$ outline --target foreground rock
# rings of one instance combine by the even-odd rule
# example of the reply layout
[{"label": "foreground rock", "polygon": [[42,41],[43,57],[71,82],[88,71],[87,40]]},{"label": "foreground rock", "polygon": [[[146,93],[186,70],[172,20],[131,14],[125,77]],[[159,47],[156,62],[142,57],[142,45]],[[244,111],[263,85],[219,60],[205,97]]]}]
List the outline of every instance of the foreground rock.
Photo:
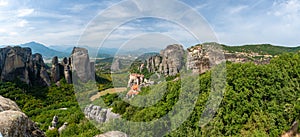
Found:
[{"label": "foreground rock", "polygon": [[92,104],[88,105],[84,110],[84,113],[87,118],[93,120],[94,120],[99,123],[101,124],[109,121],[115,119],[120,118],[120,115],[112,112],[111,109],[106,109],[99,107],[101,106],[96,106]]},{"label": "foreground rock", "polygon": [[0,96],[0,133],[1,133],[3,137],[43,137],[45,136],[43,132],[39,129],[37,127],[34,122],[29,119],[20,109],[17,105],[16,103],[9,99]]},{"label": "foreground rock", "polygon": [[22,48],[17,46],[15,47],[10,47],[0,48],[0,75],[1,73],[0,81],[12,81],[19,80],[28,84],[33,84],[46,85],[50,86],[50,79],[46,71],[46,67],[43,60],[41,55],[39,54],[34,54],[33,56],[30,48]]},{"label": "foreground rock", "polygon": [[128,137],[128,135],[122,132],[118,131],[108,131],[110,132],[106,132],[106,133],[94,136],[95,137]]}]

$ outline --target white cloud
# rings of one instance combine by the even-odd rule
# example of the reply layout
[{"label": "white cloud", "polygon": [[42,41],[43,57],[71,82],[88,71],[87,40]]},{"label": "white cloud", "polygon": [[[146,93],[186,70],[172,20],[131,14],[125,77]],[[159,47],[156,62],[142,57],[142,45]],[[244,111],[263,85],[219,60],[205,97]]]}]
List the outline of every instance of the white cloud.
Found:
[{"label": "white cloud", "polygon": [[8,5],[8,1],[6,0],[0,0],[0,7],[4,7]]},{"label": "white cloud", "polygon": [[25,27],[28,23],[28,21],[23,19],[21,21],[20,19],[18,23],[17,21],[17,26],[20,27]]},{"label": "white cloud", "polygon": [[30,8],[26,9],[22,9],[18,10],[17,15],[19,17],[24,17],[29,15],[33,13],[34,11],[34,9],[28,9]]},{"label": "white cloud", "polygon": [[229,9],[229,13],[232,14],[236,14],[249,7],[246,5],[239,5],[241,6],[232,7]]}]

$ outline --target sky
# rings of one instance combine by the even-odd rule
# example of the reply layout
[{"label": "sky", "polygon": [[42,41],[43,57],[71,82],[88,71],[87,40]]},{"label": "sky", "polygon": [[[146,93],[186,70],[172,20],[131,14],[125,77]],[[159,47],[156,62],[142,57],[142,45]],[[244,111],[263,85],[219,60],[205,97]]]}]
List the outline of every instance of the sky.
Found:
[{"label": "sky", "polygon": [[258,0],[254,1],[244,0],[168,0],[162,1],[154,0],[150,1],[130,0],[125,1],[117,0],[24,0],[0,0],[0,45],[15,45],[35,41],[47,45],[78,45],[113,47],[128,47],[128,44],[135,44],[130,46],[140,47],[163,46],[164,44],[179,43],[187,47],[203,42],[209,42],[213,41],[229,45],[237,45],[266,43],[283,46],[300,46],[300,0]]}]

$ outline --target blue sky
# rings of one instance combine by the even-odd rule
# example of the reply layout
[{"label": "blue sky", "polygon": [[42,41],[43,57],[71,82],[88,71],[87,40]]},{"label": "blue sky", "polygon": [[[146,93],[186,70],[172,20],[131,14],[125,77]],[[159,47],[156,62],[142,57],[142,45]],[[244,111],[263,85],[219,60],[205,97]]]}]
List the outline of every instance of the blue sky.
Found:
[{"label": "blue sky", "polygon": [[[80,39],[82,34],[88,31],[90,35],[88,37],[90,41],[94,41],[105,36],[94,34],[90,34],[97,31],[106,32],[111,32],[105,23],[100,22],[108,16],[121,17],[125,17],[127,13],[135,14],[135,12],[129,10],[131,5],[128,5],[127,10],[122,11],[122,7],[115,7],[116,10],[108,15],[100,15],[108,8],[114,5],[116,6],[120,0],[22,0],[0,0],[0,45],[18,44],[32,41],[36,41],[48,45],[76,45]],[[276,45],[291,46],[300,46],[300,0],[258,0],[256,1],[242,0],[182,0],[182,2],[188,5],[200,14],[204,19],[202,23],[206,23],[213,32],[217,40],[217,42],[230,45],[238,45],[260,43],[268,43]],[[132,20],[116,27],[103,45],[107,47],[117,47],[123,44],[130,43],[139,46],[149,42],[154,46],[160,42],[163,44],[175,42],[183,44],[187,47],[197,43],[197,40],[183,27],[169,20],[153,18],[139,18],[141,19]],[[163,3],[169,8],[174,9],[174,12],[180,11],[180,7],[167,3]],[[99,42],[92,43],[88,42],[82,44],[93,46],[99,46]],[[190,24],[195,24],[194,29],[198,22],[189,19]],[[200,42],[210,41],[212,39],[204,39]],[[198,33],[204,34],[209,32],[203,31]],[[89,26],[99,24],[95,28]],[[154,38],[158,43],[153,42]],[[98,23],[90,23],[94,21]]]}]

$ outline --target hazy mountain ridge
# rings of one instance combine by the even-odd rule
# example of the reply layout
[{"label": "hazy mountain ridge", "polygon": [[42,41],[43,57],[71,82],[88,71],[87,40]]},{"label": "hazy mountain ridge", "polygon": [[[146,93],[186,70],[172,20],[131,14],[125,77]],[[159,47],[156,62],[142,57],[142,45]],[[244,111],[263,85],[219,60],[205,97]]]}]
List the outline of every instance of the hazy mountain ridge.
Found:
[{"label": "hazy mountain ridge", "polygon": [[38,53],[42,54],[45,59],[50,58],[52,58],[54,56],[63,57],[68,55],[68,54],[63,52],[57,51],[46,46],[42,44],[35,42],[31,42],[27,43],[18,45],[6,45],[0,46],[2,48],[9,46],[14,46],[27,47],[31,48],[33,54]]}]

